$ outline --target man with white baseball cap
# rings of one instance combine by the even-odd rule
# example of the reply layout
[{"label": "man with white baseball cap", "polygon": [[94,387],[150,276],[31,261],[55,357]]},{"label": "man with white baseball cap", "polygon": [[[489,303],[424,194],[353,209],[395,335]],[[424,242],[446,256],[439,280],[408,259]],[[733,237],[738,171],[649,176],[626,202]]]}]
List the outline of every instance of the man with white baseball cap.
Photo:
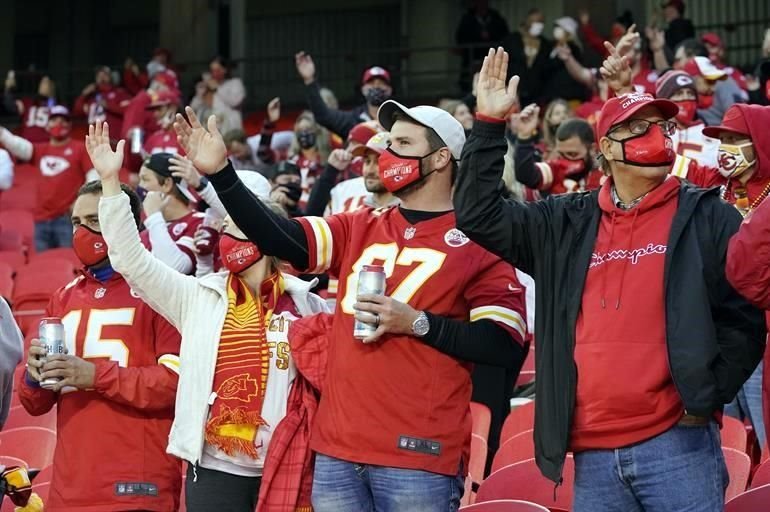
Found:
[{"label": "man with white baseball cap", "polygon": [[[360,210],[324,217],[302,217],[289,220],[276,215],[249,193],[226,158],[226,149],[212,117],[207,131],[188,108],[189,123],[179,116],[176,125],[181,142],[197,169],[207,174],[236,225],[265,254],[290,262],[297,270],[315,273],[327,272],[339,278],[339,301],[328,333],[329,356],[323,390],[310,437],[310,447],[316,454],[312,498],[315,512],[357,512],[362,510],[447,512],[458,510],[467,468],[471,434],[471,362],[505,367],[517,373],[526,355],[524,291],[512,267],[468,239],[456,226],[452,202],[453,175],[465,140],[463,126],[447,112],[429,105],[409,108],[389,100],[378,111],[379,124],[389,130],[390,145],[379,157],[379,171],[384,187],[402,201],[400,207]],[[362,271],[384,272],[384,287],[366,294],[367,282],[358,283]],[[366,332],[354,336],[354,324]]]}]

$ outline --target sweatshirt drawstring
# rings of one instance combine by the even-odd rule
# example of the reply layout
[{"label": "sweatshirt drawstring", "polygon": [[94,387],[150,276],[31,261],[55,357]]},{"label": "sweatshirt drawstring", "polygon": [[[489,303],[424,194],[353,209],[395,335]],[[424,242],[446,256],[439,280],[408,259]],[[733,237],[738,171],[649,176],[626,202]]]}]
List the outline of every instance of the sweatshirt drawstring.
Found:
[{"label": "sweatshirt drawstring", "polygon": [[[626,272],[626,271],[630,257],[629,259],[628,257],[624,259],[623,267],[621,273],[620,283],[616,305],[616,310],[620,309],[621,300]],[[632,250],[634,229],[635,223],[639,213],[639,208],[637,207],[633,216],[630,228],[629,240],[626,249],[627,252]]]},{"label": "sweatshirt drawstring", "polygon": [[[607,275],[609,271],[609,265],[605,265],[604,271],[602,273],[601,296],[601,305],[602,309],[606,309],[606,301],[605,299],[606,293]],[[606,250],[608,255],[612,248],[612,244],[614,233],[616,214],[614,210],[611,215],[611,223],[609,239]]]}]

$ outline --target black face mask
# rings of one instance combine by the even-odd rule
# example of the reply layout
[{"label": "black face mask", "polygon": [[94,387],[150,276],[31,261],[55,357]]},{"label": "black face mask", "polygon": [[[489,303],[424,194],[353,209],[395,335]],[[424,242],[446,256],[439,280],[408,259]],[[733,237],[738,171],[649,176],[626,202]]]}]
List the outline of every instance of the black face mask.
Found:
[{"label": "black face mask", "polygon": [[137,186],[136,189],[136,193],[139,198],[140,202],[143,202],[147,194],[147,190],[141,186]]},{"label": "black face mask", "polygon": [[368,89],[366,93],[366,100],[369,105],[377,107],[381,105],[389,98],[389,94],[387,93],[385,89],[377,87],[373,87]]},{"label": "black face mask", "polygon": [[299,146],[303,149],[308,149],[313,147],[316,145],[317,137],[315,132],[309,131],[301,131],[296,134]]},{"label": "black face mask", "polygon": [[287,189],[286,195],[291,201],[297,202],[301,199],[302,191],[301,184],[294,182],[289,182],[289,183],[277,186]]}]

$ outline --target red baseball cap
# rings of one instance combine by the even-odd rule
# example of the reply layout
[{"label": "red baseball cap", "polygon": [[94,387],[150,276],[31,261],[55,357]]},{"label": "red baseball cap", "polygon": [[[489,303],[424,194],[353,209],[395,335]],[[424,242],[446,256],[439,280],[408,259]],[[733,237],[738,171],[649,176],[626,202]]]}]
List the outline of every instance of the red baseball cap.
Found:
[{"label": "red baseball cap", "polygon": [[169,69],[165,69],[156,73],[152,78],[153,81],[156,81],[166,86],[167,88],[177,90],[179,89],[179,82],[177,76],[175,72]]},{"label": "red baseball cap", "polygon": [[720,37],[716,33],[712,32],[707,32],[709,33],[704,33],[701,37],[701,43],[708,44],[713,46],[722,47],[722,42]]},{"label": "red baseball cap", "polygon": [[164,91],[153,91],[149,93],[151,100],[150,104],[145,108],[148,110],[172,104],[179,105],[180,99],[178,92],[174,90],[166,90]]},{"label": "red baseball cap", "polygon": [[732,105],[725,113],[721,124],[717,126],[711,126],[703,128],[702,132],[706,137],[718,138],[722,131],[726,131],[748,136],[750,137],[751,135],[744,116],[741,110],[737,105]]},{"label": "red baseball cap", "polygon": [[713,65],[707,57],[700,56],[696,56],[686,62],[682,70],[686,73],[692,76],[701,76],[710,81],[722,80],[727,78],[727,73]]},{"label": "red baseball cap", "polygon": [[352,128],[348,134],[347,141],[350,142],[357,142],[362,145],[365,145],[370,138],[378,132],[376,128],[372,126],[372,122],[364,122],[356,125]]},{"label": "red baseball cap", "polygon": [[382,154],[387,149],[389,142],[389,132],[378,132],[373,135],[366,143],[364,146],[359,146],[351,152],[355,156],[363,156],[368,151],[373,151],[378,154]]},{"label": "red baseball cap", "polygon": [[391,80],[390,73],[385,69],[379,66],[375,66],[366,70],[363,75],[362,80],[362,85],[367,83],[372,80],[376,78],[381,78],[390,84]]},{"label": "red baseball cap", "polygon": [[665,119],[670,119],[676,116],[679,111],[678,104],[666,99],[655,99],[652,95],[645,93],[631,93],[611,98],[605,103],[600,112],[596,128],[597,141],[602,137],[606,135],[612,127],[628,119],[636,112],[645,107],[651,106],[657,108]]}]

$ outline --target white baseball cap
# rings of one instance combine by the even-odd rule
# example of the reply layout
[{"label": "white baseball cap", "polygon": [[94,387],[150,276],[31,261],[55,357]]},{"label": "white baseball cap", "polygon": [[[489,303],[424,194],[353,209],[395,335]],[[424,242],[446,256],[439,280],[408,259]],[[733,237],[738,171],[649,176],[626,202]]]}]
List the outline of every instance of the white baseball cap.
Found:
[{"label": "white baseball cap", "polygon": [[269,200],[270,196],[271,188],[269,181],[257,171],[243,170],[237,170],[236,173],[247,189],[260,199],[263,200]]},{"label": "white baseball cap", "polygon": [[382,127],[390,131],[394,123],[393,114],[400,111],[418,123],[434,130],[450,150],[454,159],[460,160],[464,143],[466,139],[464,130],[460,122],[456,120],[453,116],[444,110],[436,107],[423,105],[409,108],[393,100],[388,100],[381,105],[378,111],[377,118]]}]

